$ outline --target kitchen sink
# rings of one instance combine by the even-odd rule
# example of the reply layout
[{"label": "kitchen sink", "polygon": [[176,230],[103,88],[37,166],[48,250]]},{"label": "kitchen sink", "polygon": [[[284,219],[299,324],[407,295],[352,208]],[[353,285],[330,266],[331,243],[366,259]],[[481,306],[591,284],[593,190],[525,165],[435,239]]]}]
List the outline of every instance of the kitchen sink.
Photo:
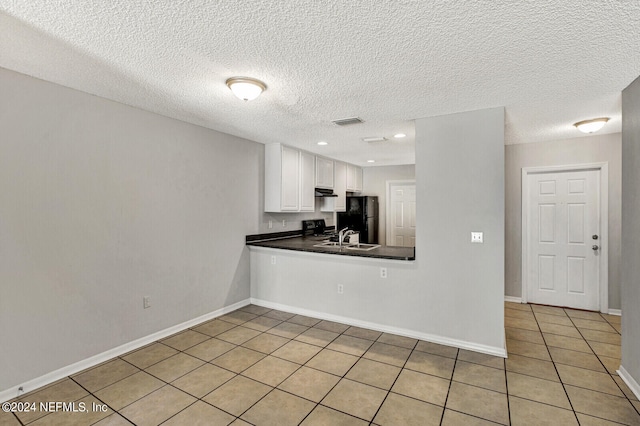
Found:
[{"label": "kitchen sink", "polygon": [[356,244],[350,245],[345,246],[346,249],[353,250],[369,251],[380,247],[381,246],[377,244],[357,243]]},{"label": "kitchen sink", "polygon": [[[339,242],[325,241],[318,244],[315,244],[314,247],[327,248],[332,248],[332,247],[336,248],[340,248],[340,246]],[[347,245],[343,243],[343,247]]]},{"label": "kitchen sink", "polygon": [[344,243],[340,246],[339,242],[326,241],[321,243],[313,245],[314,247],[325,248],[334,248],[338,249],[343,248],[348,250],[365,251],[370,251],[381,246],[376,244],[356,243],[352,244]]}]

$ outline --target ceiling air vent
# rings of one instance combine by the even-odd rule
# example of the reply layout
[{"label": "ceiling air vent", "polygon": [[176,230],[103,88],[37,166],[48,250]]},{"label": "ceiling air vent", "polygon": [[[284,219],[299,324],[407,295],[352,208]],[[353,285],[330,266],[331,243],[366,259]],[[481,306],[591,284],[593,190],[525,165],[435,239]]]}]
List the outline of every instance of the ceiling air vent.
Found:
[{"label": "ceiling air vent", "polygon": [[387,138],[383,137],[365,137],[361,139],[365,142],[371,143],[376,142],[382,142],[387,140]]},{"label": "ceiling air vent", "polygon": [[363,122],[363,120],[358,117],[353,117],[349,118],[346,118],[342,119],[332,120],[333,123],[340,126],[344,126],[354,124],[358,124]]}]

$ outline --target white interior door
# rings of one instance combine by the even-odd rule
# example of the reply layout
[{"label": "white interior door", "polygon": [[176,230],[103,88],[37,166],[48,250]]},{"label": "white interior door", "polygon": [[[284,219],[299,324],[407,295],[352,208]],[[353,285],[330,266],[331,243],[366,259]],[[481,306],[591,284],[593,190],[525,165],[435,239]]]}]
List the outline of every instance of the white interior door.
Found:
[{"label": "white interior door", "polygon": [[600,170],[573,171],[529,174],[528,181],[527,244],[527,302],[592,310],[599,310],[600,284],[600,247],[602,243],[600,236]]},{"label": "white interior door", "polygon": [[392,183],[389,184],[389,209],[387,223],[388,235],[386,244],[392,246],[415,247],[416,211],[416,190],[415,183]]}]

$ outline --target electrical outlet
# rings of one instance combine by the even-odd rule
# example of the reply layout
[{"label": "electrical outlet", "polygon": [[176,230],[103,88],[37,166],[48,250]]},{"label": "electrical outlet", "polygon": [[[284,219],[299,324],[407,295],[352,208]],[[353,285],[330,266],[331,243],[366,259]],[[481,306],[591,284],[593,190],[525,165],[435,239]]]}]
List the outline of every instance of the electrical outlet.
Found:
[{"label": "electrical outlet", "polygon": [[337,286],[337,290],[338,294],[343,294],[344,286],[342,284],[338,284]]},{"label": "electrical outlet", "polygon": [[286,220],[283,219],[282,222],[282,227],[286,227]]},{"label": "electrical outlet", "polygon": [[483,243],[483,232],[471,232],[471,242],[474,243]]},{"label": "electrical outlet", "polygon": [[380,267],[380,277],[383,278],[387,278],[387,268],[382,267],[381,269]]},{"label": "electrical outlet", "polygon": [[150,297],[148,296],[144,297],[143,298],[143,308],[145,309],[150,308]]},{"label": "electrical outlet", "polygon": [[277,256],[273,255],[271,257],[271,264],[274,265],[276,264],[276,257]]},{"label": "electrical outlet", "polygon": [[269,220],[268,225],[268,229],[272,229],[273,225],[273,221],[271,220]]}]

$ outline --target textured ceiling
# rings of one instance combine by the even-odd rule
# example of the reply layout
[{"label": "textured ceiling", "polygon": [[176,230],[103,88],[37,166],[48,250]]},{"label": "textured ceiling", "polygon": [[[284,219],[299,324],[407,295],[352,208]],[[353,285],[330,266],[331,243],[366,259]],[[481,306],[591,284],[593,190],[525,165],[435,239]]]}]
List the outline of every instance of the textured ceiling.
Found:
[{"label": "textured ceiling", "polygon": [[[602,133],[620,132],[621,90],[640,74],[640,1],[573,0],[524,2],[504,1],[409,1],[405,0],[349,1],[246,1],[176,0],[170,1],[0,0],[0,66],[164,115],[263,143],[282,142],[362,165],[374,158],[377,165],[414,163],[414,132],[412,119],[499,106],[506,107],[506,144],[514,144],[580,137],[572,122],[604,115],[612,118]],[[269,88],[257,100],[246,103],[235,98],[223,83],[231,76],[250,76],[264,81]],[[362,117],[364,124],[338,128],[330,120],[355,116]],[[360,138],[385,135],[387,142],[365,143]],[[409,137],[394,141],[392,134],[404,132]],[[325,148],[315,145],[321,139],[330,143]]]}]

